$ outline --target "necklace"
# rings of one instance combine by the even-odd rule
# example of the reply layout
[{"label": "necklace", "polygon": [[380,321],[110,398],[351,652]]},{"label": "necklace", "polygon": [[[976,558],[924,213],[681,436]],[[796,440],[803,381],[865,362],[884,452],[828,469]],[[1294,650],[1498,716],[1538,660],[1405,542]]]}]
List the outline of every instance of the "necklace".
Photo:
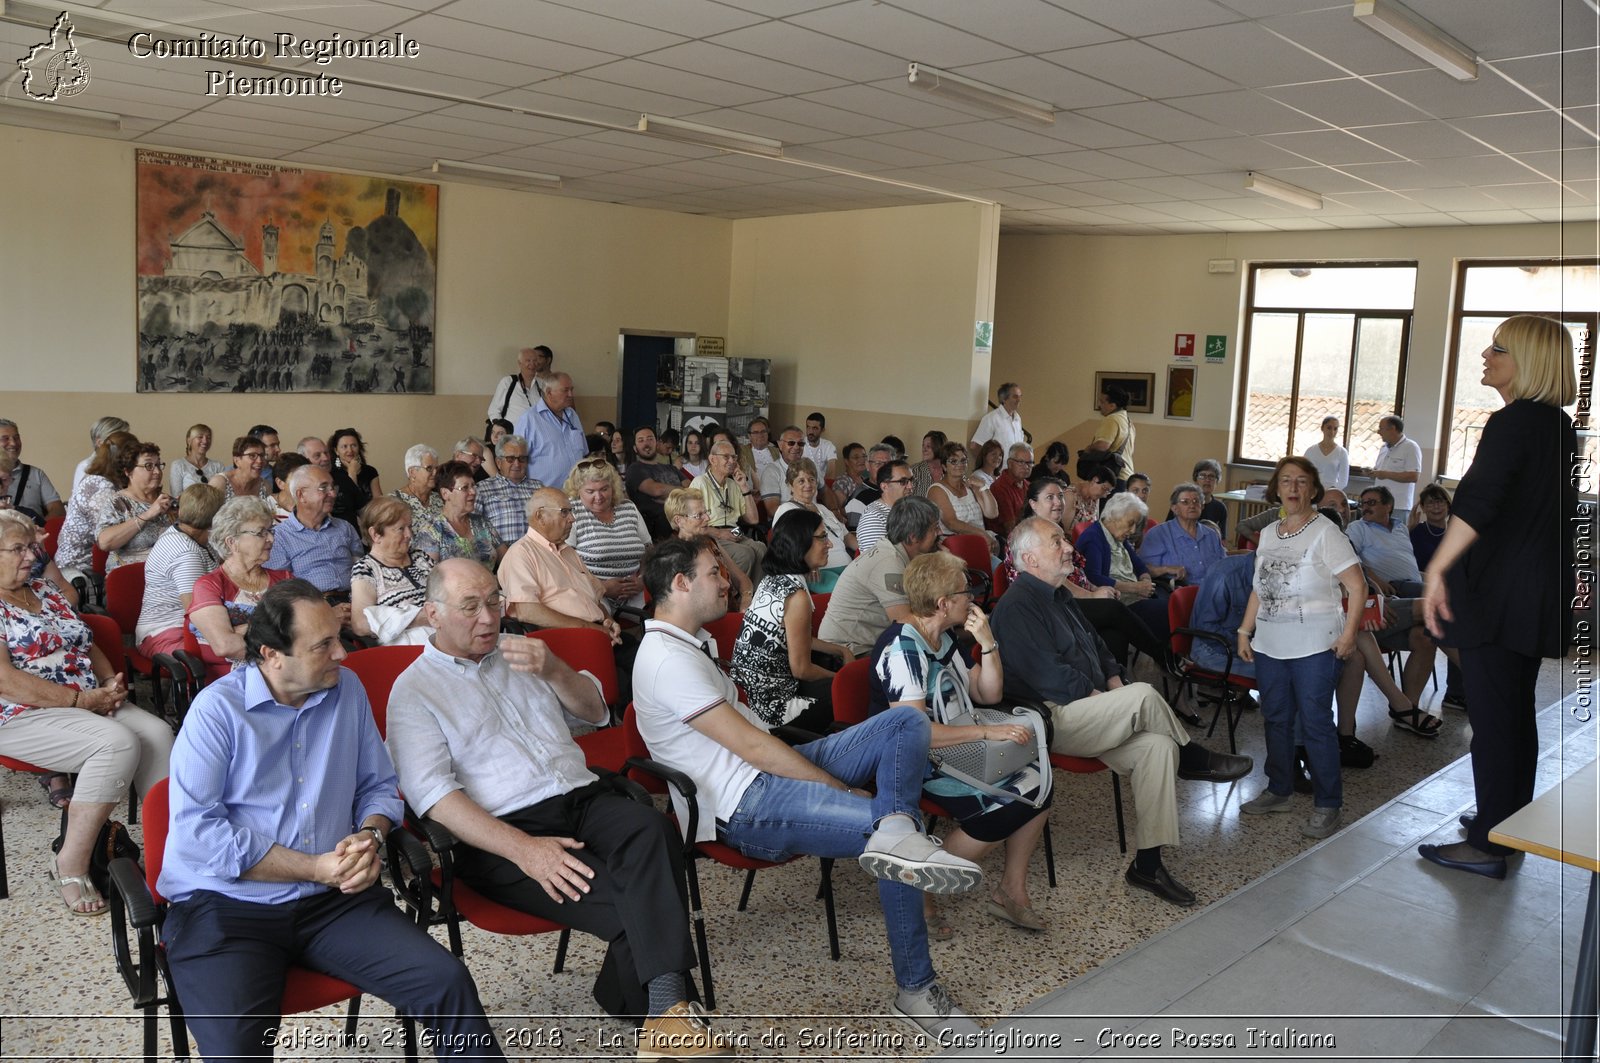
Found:
[{"label": "necklace", "polygon": [[1442,527],[1436,531],[1430,522],[1425,521],[1421,524],[1433,538],[1442,538],[1448,528]]},{"label": "necklace", "polygon": [[39,606],[39,600],[27,583],[17,588],[0,590],[0,594],[17,606],[29,612],[36,612]]},{"label": "necklace", "polygon": [[1282,530],[1285,522],[1279,521],[1279,529],[1276,534],[1279,540],[1285,540],[1293,538],[1299,535],[1318,519],[1318,514],[1313,513],[1299,528],[1286,534]]}]

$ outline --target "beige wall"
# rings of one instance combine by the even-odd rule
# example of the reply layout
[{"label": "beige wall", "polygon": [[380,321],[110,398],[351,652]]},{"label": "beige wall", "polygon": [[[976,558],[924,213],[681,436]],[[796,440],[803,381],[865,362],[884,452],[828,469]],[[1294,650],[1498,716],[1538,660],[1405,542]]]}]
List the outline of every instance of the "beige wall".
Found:
[{"label": "beige wall", "polygon": [[772,419],[779,425],[818,409],[828,417],[827,436],[842,448],[847,441],[874,442],[888,432],[900,435],[914,452],[922,433],[935,427],[962,438],[982,414],[989,374],[988,357],[973,354],[975,321],[992,319],[999,209],[967,203],[741,220],[734,223],[728,353],[774,360]]},{"label": "beige wall", "polygon": [[[1433,470],[1439,440],[1451,302],[1457,259],[1594,254],[1595,227],[1549,225],[1166,236],[1005,236],[1000,240],[994,377],[1024,384],[1023,417],[1037,444],[1062,437],[1074,451],[1088,444],[1099,416],[1092,409],[1094,372],[1111,369],[1157,374],[1154,414],[1133,417],[1138,435],[1137,466],[1153,475],[1158,495],[1189,474],[1195,458],[1209,456],[1226,461],[1239,384],[1241,319],[1248,263],[1277,260],[1415,260],[1419,269],[1405,392],[1407,431],[1424,449],[1424,469]],[[1198,363],[1194,421],[1169,421],[1161,416],[1167,369],[1176,333],[1228,335],[1228,361],[1220,367]],[[1209,274],[1206,263],[1214,257],[1239,261],[1235,274]],[[1260,477],[1261,469],[1230,469],[1229,482]]]},{"label": "beige wall", "polygon": [[119,142],[0,126],[0,297],[0,365],[6,370],[0,412],[23,427],[26,458],[42,466],[64,489],[78,460],[87,452],[87,428],[94,418],[111,412],[131,420],[136,432],[179,454],[186,426],[203,419],[215,429],[214,455],[225,457],[232,437],[260,420],[274,424],[288,440],[353,424],[362,431],[386,487],[399,484],[402,451],[419,440],[444,448],[465,432],[480,430],[489,393],[500,375],[511,372],[519,347],[543,342],[557,350],[558,367],[573,373],[585,422],[613,415],[618,370],[617,334],[624,327],[726,335],[732,222],[459,184],[443,185],[440,205],[438,395],[175,396],[134,394],[135,290],[134,148]]}]

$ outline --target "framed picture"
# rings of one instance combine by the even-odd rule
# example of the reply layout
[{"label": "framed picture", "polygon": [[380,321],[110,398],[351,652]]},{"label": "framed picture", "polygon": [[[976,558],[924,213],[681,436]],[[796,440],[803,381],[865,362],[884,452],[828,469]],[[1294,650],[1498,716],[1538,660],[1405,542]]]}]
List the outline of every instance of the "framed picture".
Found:
[{"label": "framed picture", "polygon": [[1169,419],[1193,419],[1194,392],[1196,379],[1196,370],[1193,365],[1186,366],[1171,366],[1167,368],[1167,381],[1166,402],[1164,416]]},{"label": "framed picture", "polygon": [[1107,387],[1115,385],[1123,389],[1128,394],[1128,402],[1125,408],[1128,413],[1153,413],[1154,407],[1155,373],[1132,373],[1112,371],[1096,372],[1094,403],[1098,410],[1098,397]]}]

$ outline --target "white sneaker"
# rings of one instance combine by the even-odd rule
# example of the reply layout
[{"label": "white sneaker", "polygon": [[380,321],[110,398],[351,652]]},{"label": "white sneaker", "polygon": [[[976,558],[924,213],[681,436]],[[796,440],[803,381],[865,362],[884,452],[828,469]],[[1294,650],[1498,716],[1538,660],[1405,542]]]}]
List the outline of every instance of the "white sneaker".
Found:
[{"label": "white sneaker", "polygon": [[939,840],[917,831],[887,836],[880,830],[873,833],[858,861],[862,868],[877,878],[900,882],[931,894],[951,894],[969,891],[982,883],[983,870],[974,863],[944,851]]},{"label": "white sneaker", "polygon": [[1316,807],[1313,812],[1301,829],[1302,835],[1310,838],[1321,839],[1327,838],[1337,831],[1342,811],[1341,807]]},{"label": "white sneaker", "polygon": [[[904,1020],[920,1033],[939,1043],[948,1041],[950,1033],[964,1038],[979,1033],[981,1028],[961,1009],[955,1004],[940,983],[934,982],[920,990],[914,991],[902,989],[891,1006],[892,1013]],[[947,1034],[945,1038],[940,1037],[941,1033]]]},{"label": "white sneaker", "polygon": [[1254,798],[1241,804],[1240,812],[1246,814],[1286,813],[1292,811],[1291,798],[1286,795],[1278,795],[1268,790],[1264,790]]}]

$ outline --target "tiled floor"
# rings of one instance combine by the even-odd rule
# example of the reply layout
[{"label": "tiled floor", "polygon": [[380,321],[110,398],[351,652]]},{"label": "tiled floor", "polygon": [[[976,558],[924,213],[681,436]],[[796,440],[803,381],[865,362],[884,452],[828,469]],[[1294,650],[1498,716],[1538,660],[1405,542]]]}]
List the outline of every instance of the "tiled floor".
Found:
[{"label": "tiled floor", "polygon": [[[1408,855],[1416,839],[1435,833],[1453,840],[1453,816],[1472,802],[1465,719],[1451,712],[1444,736],[1428,742],[1392,728],[1370,687],[1360,711],[1360,733],[1381,755],[1373,769],[1345,772],[1346,829],[1320,846],[1298,836],[1299,815],[1239,818],[1236,806],[1262,788],[1260,723],[1251,712],[1240,727],[1240,749],[1258,758],[1256,774],[1232,785],[1178,783],[1184,845],[1167,853],[1167,863],[1201,898],[1198,913],[1177,909],[1122,883],[1128,858],[1117,852],[1107,775],[1059,777],[1051,823],[1060,885],[1047,887],[1041,853],[1029,879],[1035,907],[1053,928],[1035,936],[987,918],[978,895],[946,902],[957,938],[934,946],[934,962],[957,1000],[1007,1043],[974,1053],[1011,1059],[1090,1054],[1101,1029],[1170,1033],[1172,1014],[1252,1014],[1274,1031],[1294,1023],[1271,1016],[1359,1014],[1337,1028],[1339,1054],[1371,1050],[1387,1058],[1460,1058],[1465,1054],[1550,1050],[1553,1020],[1501,1016],[1560,1010],[1561,957],[1572,963],[1583,892],[1553,865],[1530,859],[1506,884],[1432,872]],[[744,1039],[748,1054],[774,1058],[921,1056],[938,1052],[883,1015],[892,993],[887,951],[871,880],[847,862],[834,871],[844,957],[830,961],[812,861],[760,873],[748,912],[734,911],[740,878],[716,867],[702,872],[722,1027]],[[141,1026],[111,963],[107,920],[69,919],[44,880],[46,847],[56,824],[31,778],[7,772],[0,779],[12,897],[0,903],[0,931],[7,945],[0,984],[1,1048],[6,1059],[126,1059],[138,1056]],[[488,1009],[502,1018],[508,1054],[525,1058],[633,1056],[627,1027],[596,1014],[588,989],[602,952],[593,940],[575,939],[564,974],[550,974],[555,938],[504,939],[467,929],[466,956]],[[1594,727],[1565,732],[1559,713],[1547,712],[1542,723],[1547,758],[1541,788],[1594,753]],[[352,1059],[393,1056],[381,1043],[394,1032],[387,1005],[367,998],[362,1030],[371,1045]],[[1572,690],[1569,662],[1549,662],[1541,679],[1541,704],[1552,704]],[[331,1036],[338,1018],[332,1013],[286,1021],[285,1032]],[[1032,1053],[1023,1035],[1040,1030],[1070,1035],[1058,1050]],[[1467,941],[1462,929],[1479,904],[1494,912],[1491,931]],[[333,1048],[280,1053],[280,1058],[326,1058],[340,1054]],[[1197,1050],[1146,1049],[1128,1054],[1200,1056]]]}]

